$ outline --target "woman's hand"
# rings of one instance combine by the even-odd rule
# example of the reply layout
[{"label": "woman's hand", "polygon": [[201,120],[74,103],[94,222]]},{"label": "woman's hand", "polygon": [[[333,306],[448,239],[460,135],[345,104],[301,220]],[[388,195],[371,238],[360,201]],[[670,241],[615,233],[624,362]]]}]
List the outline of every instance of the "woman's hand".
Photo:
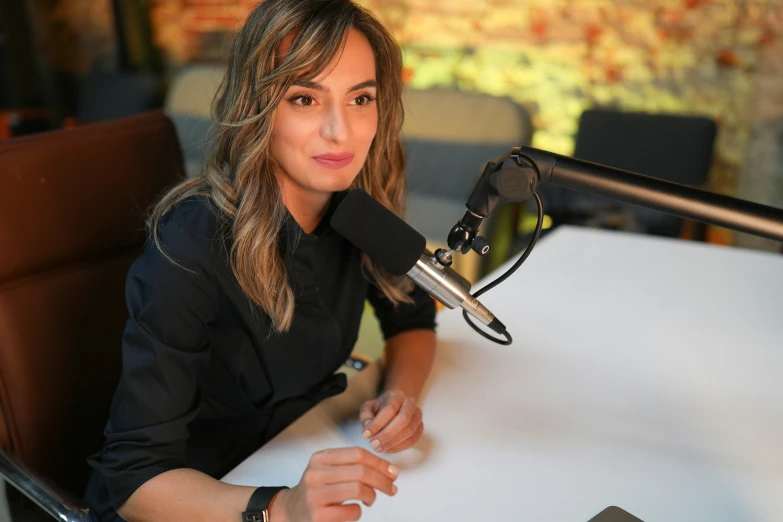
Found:
[{"label": "woman's hand", "polygon": [[370,507],[376,499],[376,489],[390,496],[396,494],[397,488],[393,483],[399,471],[387,461],[361,448],[353,448],[329,449],[313,454],[299,484],[291,489],[279,491],[270,510],[270,520],[276,522],[339,522],[360,520],[361,509],[358,504],[342,504],[348,501],[360,501]]},{"label": "woman's hand", "polygon": [[377,452],[396,453],[412,447],[419,439],[423,432],[422,412],[416,403],[415,399],[398,390],[388,390],[376,399],[364,402],[360,410],[360,421],[365,429],[362,435],[366,440],[372,438],[371,445]]}]

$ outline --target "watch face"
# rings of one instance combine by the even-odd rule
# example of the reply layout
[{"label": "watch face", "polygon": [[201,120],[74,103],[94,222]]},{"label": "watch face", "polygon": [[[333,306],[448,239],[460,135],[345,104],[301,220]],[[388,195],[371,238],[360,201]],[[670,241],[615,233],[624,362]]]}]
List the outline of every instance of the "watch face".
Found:
[{"label": "watch face", "polygon": [[612,506],[605,509],[587,522],[643,522],[642,520],[632,515],[626,511],[616,506]]}]

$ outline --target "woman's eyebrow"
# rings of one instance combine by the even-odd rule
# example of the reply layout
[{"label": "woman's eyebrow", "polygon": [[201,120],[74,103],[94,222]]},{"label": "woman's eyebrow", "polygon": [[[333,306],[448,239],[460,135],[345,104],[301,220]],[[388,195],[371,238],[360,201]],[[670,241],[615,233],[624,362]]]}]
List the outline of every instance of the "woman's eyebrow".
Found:
[{"label": "woman's eyebrow", "polygon": [[[322,92],[328,93],[329,89],[318,83],[307,80],[298,80],[294,82],[294,86],[299,86],[316,90]],[[347,90],[347,92],[351,92],[362,89],[366,88],[373,87],[377,88],[377,81],[373,79],[370,79],[355,85]]]},{"label": "woman's eyebrow", "polygon": [[360,83],[350,88],[347,92],[352,92],[358,90],[367,88],[372,87],[377,88],[377,81],[373,79],[371,79]]}]

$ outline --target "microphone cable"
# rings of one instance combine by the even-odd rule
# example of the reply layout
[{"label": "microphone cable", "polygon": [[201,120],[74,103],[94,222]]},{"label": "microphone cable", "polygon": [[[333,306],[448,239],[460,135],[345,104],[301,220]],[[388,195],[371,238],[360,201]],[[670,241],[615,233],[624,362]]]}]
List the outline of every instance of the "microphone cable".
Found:
[{"label": "microphone cable", "polygon": [[[519,259],[504,273],[493,281],[480,289],[473,294],[474,299],[479,297],[504,281],[520,267],[531,253],[541,233],[543,222],[543,203],[538,193],[534,190],[532,194],[536,201],[538,210],[538,219],[533,236]],[[477,332],[485,338],[501,345],[510,345],[512,341],[511,335],[507,331],[502,334],[507,338],[503,340],[488,334],[479,328],[470,319],[467,312],[463,309],[463,317],[468,324]],[[514,223],[515,228],[518,223]]]}]

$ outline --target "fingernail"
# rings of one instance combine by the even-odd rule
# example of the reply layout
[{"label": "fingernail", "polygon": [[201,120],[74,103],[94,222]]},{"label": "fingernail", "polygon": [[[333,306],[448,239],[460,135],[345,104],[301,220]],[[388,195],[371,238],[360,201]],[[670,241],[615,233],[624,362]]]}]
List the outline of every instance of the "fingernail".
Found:
[{"label": "fingernail", "polygon": [[388,471],[392,476],[397,477],[399,473],[399,469],[393,465],[389,465],[388,470]]},{"label": "fingernail", "polygon": [[364,439],[368,439],[371,437],[371,433],[369,430],[365,430],[362,434],[362,436]]},{"label": "fingernail", "polygon": [[362,425],[363,428],[365,428],[370,424],[371,420],[371,419],[367,419],[369,420],[364,421]]},{"label": "fingernail", "polygon": [[396,485],[392,485],[392,495],[396,495],[398,489]]},{"label": "fingernail", "polygon": [[375,449],[377,450],[381,445],[380,441],[377,439],[376,439],[371,442],[371,446]]}]

